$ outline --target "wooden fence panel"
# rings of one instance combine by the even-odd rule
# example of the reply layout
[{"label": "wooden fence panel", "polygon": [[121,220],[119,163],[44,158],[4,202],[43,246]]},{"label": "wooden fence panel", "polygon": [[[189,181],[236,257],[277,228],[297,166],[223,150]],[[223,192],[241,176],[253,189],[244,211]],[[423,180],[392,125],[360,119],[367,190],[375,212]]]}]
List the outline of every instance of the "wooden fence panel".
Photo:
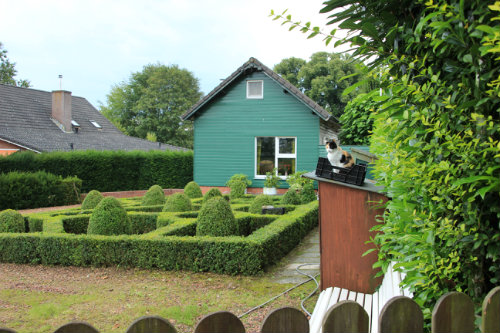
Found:
[{"label": "wooden fence panel", "polygon": [[177,332],[174,326],[167,320],[161,317],[157,316],[145,316],[139,318],[133,322],[127,330],[126,333],[175,333]]},{"label": "wooden fence panel", "polygon": [[322,333],[335,333],[339,332],[352,333],[368,333],[369,325],[369,320],[368,315],[361,305],[354,301],[348,300],[337,303],[328,310],[323,320],[322,329]]},{"label": "wooden fence panel", "polygon": [[469,296],[459,292],[449,292],[441,297],[436,304],[433,310],[432,317],[432,332],[435,333],[474,333],[474,306]]},{"label": "wooden fence panel", "polygon": [[220,311],[208,315],[201,319],[201,320],[197,325],[194,332],[197,333],[245,333],[245,329],[243,324],[239,318],[230,312],[224,311]]},{"label": "wooden fence panel", "polygon": [[265,319],[261,327],[261,333],[309,333],[309,322],[306,316],[299,310],[295,308],[289,307],[284,307],[275,310],[270,313]]},{"label": "wooden fence panel", "polygon": [[99,331],[91,325],[85,322],[71,322],[69,323],[64,325],[58,328],[54,333],[99,333]]},{"label": "wooden fence panel", "polygon": [[396,296],[391,299],[385,304],[380,313],[379,322],[379,333],[395,333],[399,332],[404,333],[404,332],[411,333],[423,333],[423,314],[418,304],[410,298],[403,296]]},{"label": "wooden fence panel", "polygon": [[495,332],[500,333],[500,286],[493,289],[488,293],[483,302],[482,309],[482,320],[481,331],[484,333],[491,333]]}]

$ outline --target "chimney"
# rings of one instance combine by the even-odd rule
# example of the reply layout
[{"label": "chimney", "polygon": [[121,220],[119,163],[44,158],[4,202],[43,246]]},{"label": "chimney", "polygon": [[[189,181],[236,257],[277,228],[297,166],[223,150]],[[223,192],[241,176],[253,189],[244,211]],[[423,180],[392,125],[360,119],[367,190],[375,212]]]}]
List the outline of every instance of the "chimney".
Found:
[{"label": "chimney", "polygon": [[72,132],[71,122],[72,118],[71,99],[71,92],[62,90],[58,90],[56,91],[52,91],[52,117],[58,124],[64,132]]}]

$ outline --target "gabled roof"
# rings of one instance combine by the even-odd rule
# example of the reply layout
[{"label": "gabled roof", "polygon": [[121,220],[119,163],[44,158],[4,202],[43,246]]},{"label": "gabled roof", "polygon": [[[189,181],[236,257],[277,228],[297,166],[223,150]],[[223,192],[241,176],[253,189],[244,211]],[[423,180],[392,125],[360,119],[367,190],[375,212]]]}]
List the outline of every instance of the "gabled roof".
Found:
[{"label": "gabled roof", "polygon": [[190,118],[204,106],[226,88],[230,84],[241,76],[257,71],[265,74],[277,83],[283,88],[309,108],[322,119],[326,121],[332,121],[338,124],[338,122],[333,116],[311,99],[303,93],[296,87],[256,59],[252,57],[235,71],[208,94],[200,100],[190,109],[182,115],[182,119],[186,120]]},{"label": "gabled roof", "polygon": [[[187,149],[166,144],[155,143],[142,139],[128,136],[119,131],[116,127],[84,98],[71,96],[72,111],[72,120],[76,121],[80,126],[78,133],[72,132],[64,132],[51,120],[52,110],[52,93],[44,91],[0,84],[0,140],[37,152],[85,150],[187,150]],[[94,121],[101,125],[100,130],[89,121]]]}]

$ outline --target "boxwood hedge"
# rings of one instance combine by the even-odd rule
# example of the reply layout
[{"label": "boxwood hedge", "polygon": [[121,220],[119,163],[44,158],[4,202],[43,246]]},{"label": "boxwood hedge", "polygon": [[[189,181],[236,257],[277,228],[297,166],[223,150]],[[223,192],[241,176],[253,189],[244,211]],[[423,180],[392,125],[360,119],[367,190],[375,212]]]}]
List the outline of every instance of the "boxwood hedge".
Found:
[{"label": "boxwood hedge", "polygon": [[267,266],[275,263],[298,244],[303,237],[318,224],[318,205],[316,201],[308,204],[299,206],[284,215],[258,215],[239,211],[235,211],[235,217],[247,236],[214,237],[206,236],[193,236],[196,229],[196,212],[180,213],[167,212],[153,213],[128,213],[132,224],[136,223],[137,234],[112,236],[92,235],[83,235],[88,217],[84,214],[46,213],[34,214],[28,217],[29,233],[0,233],[0,262],[23,263],[33,263],[50,265],[99,266],[119,265],[127,267],[154,268],[174,270],[208,271],[217,273],[254,275],[260,272]]}]

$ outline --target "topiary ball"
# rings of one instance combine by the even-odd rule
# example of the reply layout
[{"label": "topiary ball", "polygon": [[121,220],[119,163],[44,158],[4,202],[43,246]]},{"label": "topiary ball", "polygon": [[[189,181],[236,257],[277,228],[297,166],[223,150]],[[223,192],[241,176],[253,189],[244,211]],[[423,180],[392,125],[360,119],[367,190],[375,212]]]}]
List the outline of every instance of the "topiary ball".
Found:
[{"label": "topiary ball", "polygon": [[87,232],[87,234],[111,235],[130,234],[130,224],[129,219],[125,210],[117,199],[113,197],[105,197],[96,207],[90,217]]},{"label": "topiary ball", "polygon": [[255,214],[261,214],[262,212],[262,206],[264,206],[273,205],[273,201],[271,197],[272,196],[261,194],[255,197],[251,204],[249,208],[249,212]]},{"label": "topiary ball", "polygon": [[216,236],[221,237],[235,235],[239,235],[239,227],[229,204],[226,199],[220,196],[213,197],[205,203],[200,210],[197,222],[196,233],[197,236]]},{"label": "topiary ball", "polygon": [[163,189],[158,185],[155,185],[151,186],[143,197],[141,203],[142,207],[143,206],[162,205],[165,204],[165,195]]},{"label": "topiary ball", "polygon": [[199,198],[203,197],[203,195],[200,187],[196,182],[192,181],[191,180],[184,188],[184,192],[188,198],[194,199],[195,198]]},{"label": "topiary ball", "polygon": [[179,212],[190,211],[192,210],[192,206],[191,201],[188,197],[188,196],[183,193],[174,193],[167,198],[165,206],[163,208],[163,212]]},{"label": "topiary ball", "polygon": [[10,209],[0,212],[0,233],[4,232],[21,233],[25,233],[25,222],[23,216],[17,211]]},{"label": "topiary ball", "polygon": [[293,189],[289,189],[283,196],[281,200],[281,203],[287,205],[300,205],[301,203],[301,198],[299,194],[294,190]]},{"label": "topiary ball", "polygon": [[203,198],[203,203],[205,203],[212,198],[219,196],[222,197],[222,195],[221,191],[217,188],[213,188],[206,192]]},{"label": "topiary ball", "polygon": [[81,209],[84,210],[90,209],[94,209],[98,204],[104,197],[99,191],[95,190],[91,190],[85,197],[84,201],[82,202]]},{"label": "topiary ball", "polygon": [[304,204],[317,200],[316,192],[315,191],[312,183],[309,183],[304,185],[299,194],[301,199],[301,203]]}]

